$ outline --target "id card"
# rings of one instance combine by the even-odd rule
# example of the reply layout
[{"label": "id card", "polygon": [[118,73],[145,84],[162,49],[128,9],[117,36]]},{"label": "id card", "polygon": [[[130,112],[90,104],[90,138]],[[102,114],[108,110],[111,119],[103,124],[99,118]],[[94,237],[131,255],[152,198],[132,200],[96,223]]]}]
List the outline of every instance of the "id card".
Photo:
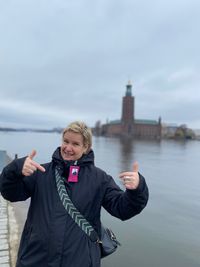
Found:
[{"label": "id card", "polygon": [[69,182],[78,182],[78,176],[79,168],[81,167],[77,166],[70,166],[69,174],[68,181]]}]

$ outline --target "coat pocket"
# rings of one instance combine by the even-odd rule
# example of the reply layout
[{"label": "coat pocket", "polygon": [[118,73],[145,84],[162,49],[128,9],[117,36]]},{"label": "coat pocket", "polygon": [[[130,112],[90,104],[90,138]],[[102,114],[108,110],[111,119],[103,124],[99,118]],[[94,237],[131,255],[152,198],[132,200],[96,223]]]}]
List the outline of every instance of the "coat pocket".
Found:
[{"label": "coat pocket", "polygon": [[34,266],[34,263],[38,263],[42,261],[42,260],[45,256],[47,250],[46,247],[47,246],[41,236],[36,233],[32,227],[31,227],[27,234],[26,233],[22,243],[20,257],[21,263],[22,261],[25,266]]}]

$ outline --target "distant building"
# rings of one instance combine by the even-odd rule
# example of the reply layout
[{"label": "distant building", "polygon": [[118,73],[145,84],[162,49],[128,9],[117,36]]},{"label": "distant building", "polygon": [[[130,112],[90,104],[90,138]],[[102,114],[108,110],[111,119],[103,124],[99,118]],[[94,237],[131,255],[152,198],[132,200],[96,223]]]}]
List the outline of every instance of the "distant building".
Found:
[{"label": "distant building", "polygon": [[200,140],[200,129],[194,129],[194,132],[197,140]]},{"label": "distant building", "polygon": [[100,125],[98,121],[94,130],[94,134],[106,136],[128,136],[133,137],[139,139],[160,139],[161,137],[161,118],[158,119],[158,121],[154,120],[147,120],[145,119],[141,120],[135,119],[134,110],[135,112],[135,103],[134,105],[135,100],[133,96],[132,95],[132,86],[130,82],[127,83],[125,95],[122,100],[122,114],[121,119],[113,121],[111,121],[105,124],[101,125]]},{"label": "distant building", "polygon": [[162,124],[162,138],[168,139],[172,139],[181,140],[179,139],[185,140],[183,139],[188,140],[188,139],[192,140],[199,139],[198,134],[198,130],[194,130],[190,128],[188,128],[186,124],[177,125],[173,124]]},{"label": "distant building", "polygon": [[170,123],[171,124],[162,123],[162,138],[169,139],[174,139],[175,137],[176,132],[178,128],[178,125],[173,123],[174,124]]},{"label": "distant building", "polygon": [[175,139],[196,139],[196,136],[194,131],[186,126],[187,125],[182,124],[184,125],[180,125],[177,129],[175,133]]}]

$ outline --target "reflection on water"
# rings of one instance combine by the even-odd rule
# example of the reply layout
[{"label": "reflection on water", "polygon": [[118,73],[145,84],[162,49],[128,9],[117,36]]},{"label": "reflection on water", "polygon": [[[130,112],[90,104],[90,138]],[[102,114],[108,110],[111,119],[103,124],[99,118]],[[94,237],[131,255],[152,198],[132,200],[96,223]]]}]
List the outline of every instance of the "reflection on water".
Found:
[{"label": "reflection on water", "polygon": [[197,232],[199,227],[200,215],[200,193],[199,195],[200,182],[198,176],[200,169],[199,161],[200,151],[200,142],[150,141],[137,141],[130,139],[122,139],[102,138],[97,141],[99,145],[94,144],[96,153],[96,157],[101,159],[99,163],[116,178],[120,171],[129,170],[136,159],[139,163],[140,171],[146,178],[150,191],[150,199],[147,207],[140,215],[126,222],[122,222],[103,212],[102,217],[103,222],[112,227],[117,234],[123,246],[115,254],[103,260],[102,267],[114,266],[119,267],[124,266],[151,267],[195,267],[200,266],[200,236]]},{"label": "reflection on water", "polygon": [[[97,166],[102,168],[114,177],[119,185],[118,175],[121,171],[130,170],[134,161],[138,161],[140,171],[145,177],[149,186],[150,196],[149,202],[145,210],[138,216],[125,222],[123,222],[111,216],[104,211],[102,213],[102,219],[105,225],[111,226],[122,244],[122,245],[116,253],[102,261],[102,267],[128,267],[132,266],[143,267],[200,267],[200,236],[199,232],[200,212],[200,193],[199,195],[200,181],[199,177],[200,169],[199,159],[200,157],[200,142],[196,141],[178,142],[172,141],[135,141],[131,139],[109,138],[95,137],[93,141],[93,147],[95,151],[95,161]],[[50,160],[53,151],[60,143],[60,136],[53,134],[23,133],[14,133],[6,135],[0,133],[0,149],[7,150],[11,156],[17,153],[21,156],[27,155],[33,147],[38,150],[37,160],[42,163]]]},{"label": "reflection on water", "polygon": [[[122,171],[123,170],[129,170],[130,168],[129,161],[131,157],[132,159],[132,155],[134,155],[135,148],[134,144],[134,140],[132,138],[128,138],[122,137],[120,138],[119,139],[119,143],[121,152],[120,154],[121,158],[120,162]],[[136,160],[135,158],[134,160]]]}]

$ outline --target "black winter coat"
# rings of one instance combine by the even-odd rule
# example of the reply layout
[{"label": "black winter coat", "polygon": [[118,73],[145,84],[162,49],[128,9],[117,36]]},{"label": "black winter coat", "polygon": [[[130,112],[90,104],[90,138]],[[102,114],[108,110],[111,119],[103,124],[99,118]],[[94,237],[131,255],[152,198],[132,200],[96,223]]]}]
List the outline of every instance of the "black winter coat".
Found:
[{"label": "black winter coat", "polygon": [[[100,267],[100,249],[98,244],[91,241],[67,213],[60,200],[57,190],[55,179],[55,166],[59,166],[62,170],[63,176],[67,176],[69,165],[74,162],[64,162],[60,155],[60,148],[57,148],[52,157],[52,162],[43,165],[46,170],[44,173],[37,171],[32,175],[28,177],[22,176],[22,167],[26,158],[16,159],[3,169],[0,179],[0,190],[3,197],[10,201],[22,201],[31,197],[30,205],[27,218],[22,235],[18,254],[18,258],[16,267]],[[148,189],[144,179],[140,174],[139,187],[135,190],[126,190],[125,192],[118,187],[111,176],[107,175],[104,171],[98,168],[94,164],[94,155],[92,149],[88,154],[83,156],[78,162],[80,169],[77,183],[72,183],[66,182],[66,188],[74,204],[77,208],[91,224],[100,235],[100,214],[102,206],[112,215],[122,220],[126,220],[140,213],[147,203],[148,199]]]}]

